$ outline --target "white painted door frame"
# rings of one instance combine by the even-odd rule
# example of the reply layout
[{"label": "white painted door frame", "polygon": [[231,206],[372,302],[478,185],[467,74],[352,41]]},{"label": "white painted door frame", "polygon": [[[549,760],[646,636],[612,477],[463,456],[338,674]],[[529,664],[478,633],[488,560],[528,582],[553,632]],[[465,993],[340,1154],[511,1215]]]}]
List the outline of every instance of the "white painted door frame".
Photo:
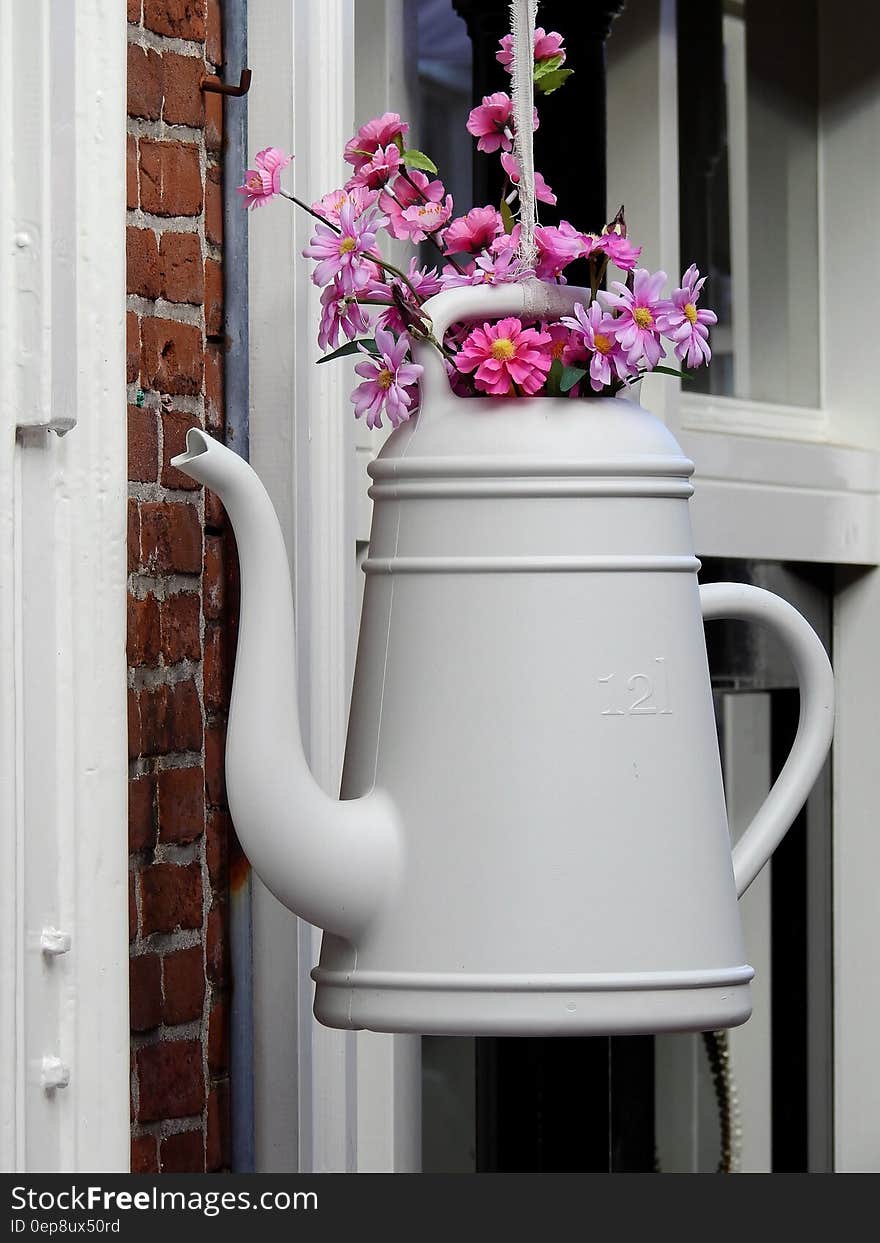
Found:
[{"label": "white painted door frame", "polygon": [[[4,1171],[128,1171],[129,1161],[128,908],[126,675],[125,204],[126,19],[123,5],[108,0],[17,0],[0,8],[0,181],[0,744],[0,870],[5,884],[0,911],[0,1165]],[[73,428],[62,438],[48,427]]]}]

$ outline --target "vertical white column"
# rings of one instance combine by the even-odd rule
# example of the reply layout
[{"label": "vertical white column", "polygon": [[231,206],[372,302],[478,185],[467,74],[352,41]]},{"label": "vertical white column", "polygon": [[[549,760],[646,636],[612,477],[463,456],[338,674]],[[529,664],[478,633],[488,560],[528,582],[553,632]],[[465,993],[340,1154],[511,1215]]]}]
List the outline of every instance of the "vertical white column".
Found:
[{"label": "vertical white column", "polygon": [[[0,397],[0,743],[3,873],[8,886],[0,945],[0,1079],[2,1164],[5,1170],[109,1171],[129,1168],[127,905],[128,901],[125,620],[126,544],[124,187],[126,36],[124,11],[107,0],[77,0],[66,5],[37,0],[0,10],[0,153],[5,171],[0,188],[0,305],[3,387]],[[61,441],[49,428],[72,428]]]}]

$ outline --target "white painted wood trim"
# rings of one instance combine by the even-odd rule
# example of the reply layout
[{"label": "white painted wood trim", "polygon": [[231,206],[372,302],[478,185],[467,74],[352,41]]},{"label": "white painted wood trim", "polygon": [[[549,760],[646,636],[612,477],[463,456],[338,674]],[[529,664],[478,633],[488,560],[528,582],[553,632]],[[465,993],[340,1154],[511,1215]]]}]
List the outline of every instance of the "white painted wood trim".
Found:
[{"label": "white painted wood trim", "polygon": [[[0,184],[0,344],[4,382],[0,396],[0,800],[3,872],[8,884],[0,943],[0,1106],[0,1162],[6,1171],[125,1171],[129,1162],[128,900],[125,609],[126,592],[125,311],[124,187],[125,183],[126,22],[123,8],[99,0],[75,0],[63,7],[41,1],[0,7],[0,152],[6,173]],[[70,937],[68,952],[52,955],[41,950],[41,932],[51,927]],[[69,1084],[47,1091],[42,1080],[45,1058],[55,1058]],[[43,429],[77,423],[64,440]]]},{"label": "white painted wood trim", "polygon": [[682,391],[679,405],[682,428],[776,439],[821,443],[828,442],[831,436],[827,412],[819,409],[698,394]]}]

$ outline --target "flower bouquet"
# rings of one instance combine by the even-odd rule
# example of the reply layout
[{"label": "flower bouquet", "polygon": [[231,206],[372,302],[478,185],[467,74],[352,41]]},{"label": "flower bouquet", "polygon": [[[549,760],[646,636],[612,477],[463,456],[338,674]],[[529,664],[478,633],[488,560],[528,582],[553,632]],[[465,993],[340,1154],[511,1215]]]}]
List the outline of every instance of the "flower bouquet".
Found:
[{"label": "flower bouquet", "polygon": [[[441,353],[452,390],[461,397],[612,396],[653,370],[679,375],[684,372],[664,365],[666,340],[682,369],[709,363],[708,329],[717,316],[698,304],[705,279],[692,264],[669,295],[666,272],[638,267],[641,250],[628,236],[623,206],[600,233],[585,232],[563,218],[558,226],[537,224],[536,202],[556,204],[556,195],[532,163],[531,132],[539,123],[532,96],[559,90],[571,73],[562,34],[536,28],[527,91],[493,92],[470,112],[467,127],[481,152],[499,157],[505,180],[499,204],[475,207],[455,217],[453,201],[428,154],[407,145],[408,123],[391,111],[364,123],[346,145],[342,158],[352,171],[343,186],[308,205],[281,187],[281,172],[293,159],[272,146],[258,153],[239,190],[247,207],[259,207],[281,194],[317,219],[315,231],[303,255],[316,263],[311,278],[322,290],[318,342],[327,360],[357,353],[360,382],[351,394],[356,416],[379,428],[385,414],[395,428],[418,410],[422,367],[412,358],[411,342],[424,342]],[[576,260],[588,261],[590,295],[574,305],[572,314],[552,319],[511,316],[477,325],[455,324],[438,340],[425,302],[440,291],[465,286],[498,285],[534,277],[543,282],[566,284],[566,269]],[[381,233],[432,253],[431,264],[414,254],[405,271],[381,255]],[[513,37],[501,39],[497,59],[509,73],[515,73]],[[516,116],[531,118],[531,127],[520,124]]]}]

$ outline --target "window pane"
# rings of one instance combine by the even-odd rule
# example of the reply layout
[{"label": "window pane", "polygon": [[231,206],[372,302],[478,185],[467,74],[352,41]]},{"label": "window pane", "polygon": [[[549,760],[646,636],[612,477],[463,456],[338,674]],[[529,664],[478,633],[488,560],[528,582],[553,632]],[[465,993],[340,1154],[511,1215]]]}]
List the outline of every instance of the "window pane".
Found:
[{"label": "window pane", "polygon": [[707,301],[718,313],[711,368],[697,373],[688,390],[813,407],[819,402],[818,320],[817,48],[815,0],[678,0],[679,144],[682,261],[694,261],[708,276]]}]

